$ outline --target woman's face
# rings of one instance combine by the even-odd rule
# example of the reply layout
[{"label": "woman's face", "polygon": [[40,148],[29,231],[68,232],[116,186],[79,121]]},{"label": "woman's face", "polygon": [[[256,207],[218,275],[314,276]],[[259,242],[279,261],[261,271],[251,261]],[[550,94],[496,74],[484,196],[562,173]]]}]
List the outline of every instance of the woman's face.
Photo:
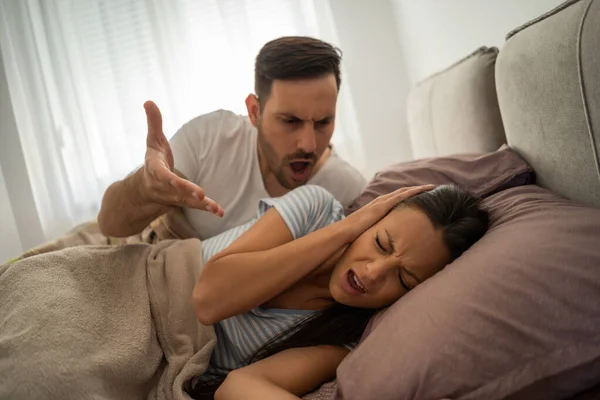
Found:
[{"label": "woman's face", "polygon": [[410,290],[442,269],[449,261],[449,253],[442,239],[442,232],[435,229],[426,214],[414,207],[403,207],[393,211],[356,239],[346,250],[335,267],[329,283],[330,293],[337,302],[350,306],[366,308],[378,308],[390,305]]}]

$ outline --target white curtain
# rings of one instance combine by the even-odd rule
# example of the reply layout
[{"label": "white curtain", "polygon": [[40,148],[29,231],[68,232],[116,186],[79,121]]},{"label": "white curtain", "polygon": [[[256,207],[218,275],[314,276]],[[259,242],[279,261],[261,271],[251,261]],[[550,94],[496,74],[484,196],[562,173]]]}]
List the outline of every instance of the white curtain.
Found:
[{"label": "white curtain", "polygon": [[[253,63],[258,50],[267,41],[282,35],[312,35],[337,44],[334,24],[326,2],[316,0],[1,0],[0,5],[0,44],[19,136],[40,221],[46,239],[52,239],[79,223],[96,216],[104,190],[111,182],[122,178],[143,162],[146,129],[143,101],[153,99],[163,111],[165,133],[169,137],[183,124],[195,116],[221,108],[245,114],[244,97],[253,90]],[[364,164],[349,91],[342,88],[338,111],[340,116],[334,139],[338,152],[361,168]]]}]

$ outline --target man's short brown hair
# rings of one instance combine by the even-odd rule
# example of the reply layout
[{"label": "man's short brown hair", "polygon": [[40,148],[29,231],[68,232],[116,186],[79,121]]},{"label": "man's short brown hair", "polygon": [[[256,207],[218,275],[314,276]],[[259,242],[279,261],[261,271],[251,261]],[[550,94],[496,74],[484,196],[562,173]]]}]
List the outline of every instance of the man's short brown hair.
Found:
[{"label": "man's short brown hair", "polygon": [[288,36],[273,40],[265,44],[256,57],[255,70],[255,91],[262,107],[270,95],[273,81],[280,80],[313,79],[320,78],[330,74],[334,74],[338,90],[341,83],[340,64],[342,56],[341,50],[321,40],[310,37],[296,36]]}]

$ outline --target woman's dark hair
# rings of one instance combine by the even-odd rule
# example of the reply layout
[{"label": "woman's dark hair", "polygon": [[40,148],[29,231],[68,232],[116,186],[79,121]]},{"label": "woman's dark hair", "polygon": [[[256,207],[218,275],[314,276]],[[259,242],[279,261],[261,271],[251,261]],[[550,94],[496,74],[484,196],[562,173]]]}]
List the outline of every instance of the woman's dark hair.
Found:
[{"label": "woman's dark hair", "polygon": [[489,217],[488,212],[481,207],[480,200],[467,191],[455,185],[441,185],[434,189],[412,197],[398,204],[394,209],[400,209],[404,207],[415,207],[426,214],[436,229],[443,230],[443,240],[450,254],[450,263],[457,258],[487,232]]},{"label": "woman's dark hair", "polygon": [[340,65],[342,54],[340,49],[326,42],[315,38],[302,36],[287,36],[275,39],[265,44],[258,53],[255,63],[255,93],[258,97],[262,108],[270,95],[273,81],[280,80],[315,79],[331,74],[335,75],[338,91],[341,83]]},{"label": "woman's dark hair", "polygon": [[[453,261],[484,235],[488,226],[488,212],[481,207],[480,200],[467,191],[455,185],[444,185],[412,197],[398,204],[392,211],[406,207],[413,207],[425,213],[435,227],[443,232],[443,240],[450,253],[450,262]],[[263,359],[287,349],[320,345],[348,345],[358,342],[371,318],[378,310],[352,307],[337,303],[330,307],[306,318],[288,330],[271,339],[253,354],[247,362],[251,363]],[[211,399],[219,385],[225,379],[225,375],[221,380],[195,388],[190,390],[190,395],[197,400]]]}]

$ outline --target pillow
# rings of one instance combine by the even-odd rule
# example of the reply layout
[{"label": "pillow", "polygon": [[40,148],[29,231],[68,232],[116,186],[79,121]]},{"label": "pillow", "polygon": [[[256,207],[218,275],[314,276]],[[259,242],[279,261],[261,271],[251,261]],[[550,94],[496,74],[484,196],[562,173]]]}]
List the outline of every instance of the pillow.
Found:
[{"label": "pillow", "polygon": [[380,195],[388,193],[401,187],[426,184],[441,184],[456,183],[480,197],[485,197],[504,189],[535,182],[535,175],[533,169],[514,151],[504,144],[498,151],[481,154],[464,154],[445,157],[438,157],[399,163],[392,165],[376,174],[361,195],[350,204],[345,210],[347,215],[355,211]]},{"label": "pillow", "polygon": [[407,99],[407,119],[412,151],[416,158],[444,156],[461,153],[469,153],[490,152],[496,150],[501,144],[506,143],[506,139],[496,90],[495,67],[498,48],[481,47],[468,56],[447,68],[425,79],[411,89]]},{"label": "pillow", "polygon": [[367,329],[360,344],[340,365],[337,371],[338,389],[335,400],[375,399],[381,400],[412,399],[539,399],[564,398],[587,389],[600,381],[600,209],[589,208],[561,198],[535,185],[527,185],[502,191],[483,200],[491,215],[491,227],[484,237],[450,265],[380,314]]}]

